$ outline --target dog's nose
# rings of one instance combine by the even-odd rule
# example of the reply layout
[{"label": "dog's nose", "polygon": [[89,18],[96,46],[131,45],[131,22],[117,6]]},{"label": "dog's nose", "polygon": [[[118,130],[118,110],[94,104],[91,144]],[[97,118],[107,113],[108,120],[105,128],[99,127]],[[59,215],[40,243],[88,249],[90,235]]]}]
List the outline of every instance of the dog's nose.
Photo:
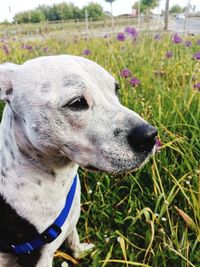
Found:
[{"label": "dog's nose", "polygon": [[156,140],[156,135],[157,137],[158,132],[156,128],[149,124],[146,123],[132,128],[127,137],[129,145],[131,146],[134,151],[141,152],[150,152],[155,144]]}]

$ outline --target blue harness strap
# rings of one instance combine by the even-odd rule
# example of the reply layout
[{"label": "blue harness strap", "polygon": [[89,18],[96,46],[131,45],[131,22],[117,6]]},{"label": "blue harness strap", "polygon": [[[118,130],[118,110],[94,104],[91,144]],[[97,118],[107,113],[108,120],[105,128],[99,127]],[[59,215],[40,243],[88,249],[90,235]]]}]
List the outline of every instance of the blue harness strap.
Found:
[{"label": "blue harness strap", "polygon": [[65,222],[69,214],[73,201],[75,194],[77,182],[77,178],[78,174],[75,175],[77,176],[75,176],[69,192],[66,199],[65,205],[63,209],[60,214],[53,223],[53,224],[48,227],[45,231],[40,234],[34,239],[33,240],[23,244],[16,245],[12,245],[12,249],[14,253],[19,254],[30,254],[33,250],[38,249],[44,245],[50,243],[56,239],[61,233],[62,232],[61,228]]}]

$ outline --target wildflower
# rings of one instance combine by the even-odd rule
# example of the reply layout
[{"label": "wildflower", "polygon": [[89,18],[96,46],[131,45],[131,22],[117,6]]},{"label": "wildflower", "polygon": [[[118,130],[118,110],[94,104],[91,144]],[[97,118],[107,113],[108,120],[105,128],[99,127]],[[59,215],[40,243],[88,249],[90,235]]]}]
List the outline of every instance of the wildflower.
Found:
[{"label": "wildflower", "polygon": [[90,55],[91,53],[92,52],[88,49],[86,49],[81,53],[84,55]]},{"label": "wildflower", "polygon": [[163,144],[162,144],[161,140],[157,138],[156,141],[155,148],[156,146],[156,151],[159,151],[162,147]]},{"label": "wildflower", "polygon": [[129,69],[125,68],[126,69],[122,69],[120,73],[123,78],[127,78],[131,76],[131,73]]},{"label": "wildflower", "polygon": [[197,41],[197,45],[200,45],[200,39],[198,40]]},{"label": "wildflower", "polygon": [[94,192],[90,189],[89,191],[88,189],[88,193],[91,194]]},{"label": "wildflower", "polygon": [[7,45],[3,44],[2,48],[5,54],[8,55],[9,53],[9,49]]},{"label": "wildflower", "polygon": [[66,262],[64,262],[60,265],[63,267],[68,267],[70,265]]},{"label": "wildflower", "polygon": [[163,217],[160,219],[164,222],[166,222],[168,220],[164,217]]},{"label": "wildflower", "polygon": [[105,240],[106,243],[109,243],[110,239],[111,238],[106,237]]},{"label": "wildflower", "polygon": [[44,52],[48,52],[48,47],[44,47],[43,50]]},{"label": "wildflower", "polygon": [[136,38],[138,35],[138,33],[134,27],[131,27],[127,26],[124,31],[128,34],[130,35],[134,38]]},{"label": "wildflower", "polygon": [[156,34],[154,37],[154,41],[155,40],[159,41],[161,39],[161,35],[160,34]]},{"label": "wildflower", "polygon": [[155,213],[155,216],[158,217],[160,215],[157,213]]},{"label": "wildflower", "polygon": [[33,49],[33,47],[31,45],[27,44],[22,44],[22,49],[30,51],[34,50]]},{"label": "wildflower", "polygon": [[97,184],[99,186],[102,184],[98,181]]},{"label": "wildflower", "polygon": [[190,181],[188,179],[186,182],[187,185],[190,185]]},{"label": "wildflower", "polygon": [[125,34],[122,32],[121,32],[117,34],[117,40],[120,41],[124,41],[126,38]]},{"label": "wildflower", "polygon": [[192,43],[191,41],[185,41],[184,45],[187,47],[191,47]]},{"label": "wildflower", "polygon": [[182,42],[182,40],[180,36],[176,33],[175,33],[172,38],[173,43],[178,44]]},{"label": "wildflower", "polygon": [[194,86],[193,84],[193,88],[198,90],[199,92],[200,90],[200,82],[196,83]]},{"label": "wildflower", "polygon": [[169,51],[167,52],[166,53],[166,58],[171,58],[173,55],[174,54],[170,51]]},{"label": "wildflower", "polygon": [[196,52],[193,56],[193,59],[200,60],[200,52]]},{"label": "wildflower", "polygon": [[140,86],[141,81],[135,77],[132,77],[130,80],[130,84],[134,87],[138,86],[139,84]]}]

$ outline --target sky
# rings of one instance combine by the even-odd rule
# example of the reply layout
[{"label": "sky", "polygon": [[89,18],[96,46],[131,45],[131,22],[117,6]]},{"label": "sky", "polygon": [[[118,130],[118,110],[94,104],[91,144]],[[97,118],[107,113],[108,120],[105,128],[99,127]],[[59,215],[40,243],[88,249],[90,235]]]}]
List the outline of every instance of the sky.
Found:
[{"label": "sky", "polygon": [[[51,5],[56,3],[65,2],[67,3],[70,2],[74,3],[75,5],[80,7],[80,8],[92,1],[98,3],[102,5],[105,11],[110,11],[110,7],[109,3],[106,3],[105,0],[51,0],[0,0],[0,21],[2,21],[6,20],[11,21],[12,17],[18,12],[26,10],[29,10],[34,8],[41,4]],[[131,13],[131,8],[135,1],[136,0],[116,0],[113,4],[113,11],[114,15],[118,15],[126,13]],[[186,6],[189,1],[189,0],[174,0],[170,0],[170,6],[175,5],[173,4],[178,4],[182,6]],[[196,10],[200,10],[200,0],[190,0],[190,3],[193,5],[196,5]],[[165,0],[160,0],[160,7],[157,9],[160,10],[164,9],[165,5]]]}]

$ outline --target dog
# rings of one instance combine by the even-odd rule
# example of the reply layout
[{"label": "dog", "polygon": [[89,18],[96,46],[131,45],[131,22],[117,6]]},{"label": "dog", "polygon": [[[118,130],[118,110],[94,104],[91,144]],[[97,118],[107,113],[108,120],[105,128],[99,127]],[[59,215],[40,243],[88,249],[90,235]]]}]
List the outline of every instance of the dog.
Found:
[{"label": "dog", "polygon": [[[9,63],[0,65],[0,99],[6,102],[0,128],[0,238],[0,267],[52,267],[53,255],[63,242],[67,243],[76,258],[84,251],[93,248],[93,244],[80,243],[76,227],[80,212],[80,184],[77,174],[78,166],[93,171],[99,171],[114,174],[136,170],[156,151],[156,144],[157,129],[148,123],[136,113],[120,104],[117,94],[119,86],[114,77],[96,63],[85,58],[67,55],[41,57],[30,60],[21,65]],[[58,227],[52,224],[64,208],[68,195],[74,190],[67,219]],[[33,246],[30,241],[41,238],[42,245],[26,250],[28,246]],[[55,240],[45,240],[54,236]],[[71,189],[75,182],[75,188]]]}]

